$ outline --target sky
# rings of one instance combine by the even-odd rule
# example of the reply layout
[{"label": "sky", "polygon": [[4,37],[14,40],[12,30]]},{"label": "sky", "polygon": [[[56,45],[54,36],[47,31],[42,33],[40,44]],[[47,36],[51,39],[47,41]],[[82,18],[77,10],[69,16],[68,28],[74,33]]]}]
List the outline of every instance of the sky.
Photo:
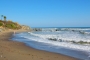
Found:
[{"label": "sky", "polygon": [[[7,20],[13,20],[11,21],[17,22],[23,25],[27,25],[31,27],[90,27],[90,0],[0,0],[0,15],[2,15],[6,16],[7,18]],[[1,16],[0,17],[1,20]]]}]

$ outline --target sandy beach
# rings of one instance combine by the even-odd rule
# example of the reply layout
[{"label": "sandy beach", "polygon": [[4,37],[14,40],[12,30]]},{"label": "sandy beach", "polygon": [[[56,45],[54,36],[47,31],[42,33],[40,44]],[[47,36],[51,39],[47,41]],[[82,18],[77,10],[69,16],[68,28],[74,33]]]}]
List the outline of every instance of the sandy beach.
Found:
[{"label": "sandy beach", "polygon": [[[40,50],[35,49],[31,47],[26,46],[24,43],[12,41],[9,39],[12,37],[13,31],[7,31],[9,32],[5,31],[7,32],[3,31],[5,32],[0,32],[0,60],[78,60],[78,59],[71,57],[60,54],[48,52]],[[20,32],[22,31],[18,31],[16,32]]]}]

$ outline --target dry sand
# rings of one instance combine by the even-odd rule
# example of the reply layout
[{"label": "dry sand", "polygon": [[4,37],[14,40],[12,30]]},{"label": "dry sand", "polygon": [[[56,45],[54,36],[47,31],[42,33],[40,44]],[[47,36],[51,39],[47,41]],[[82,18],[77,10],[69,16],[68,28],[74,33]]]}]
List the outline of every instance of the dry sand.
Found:
[{"label": "dry sand", "polygon": [[[13,33],[13,31],[9,31],[7,32],[3,32],[1,33],[0,31],[0,60],[78,60],[78,59],[67,56],[60,54],[48,52],[40,50],[35,49],[31,47],[25,46],[25,44],[20,42],[10,41],[10,39]],[[20,30],[19,32],[21,32]]]}]

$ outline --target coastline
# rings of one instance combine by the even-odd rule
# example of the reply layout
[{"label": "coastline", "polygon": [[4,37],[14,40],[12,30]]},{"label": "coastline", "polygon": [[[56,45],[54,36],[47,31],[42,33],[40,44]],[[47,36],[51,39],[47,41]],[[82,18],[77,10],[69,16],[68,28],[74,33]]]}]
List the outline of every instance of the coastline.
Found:
[{"label": "coastline", "polygon": [[[35,49],[31,47],[26,46],[25,44],[20,42],[12,41],[9,39],[12,37],[13,31],[3,31],[5,32],[0,32],[0,60],[80,60],[78,59],[64,55],[50,52],[39,50]],[[16,33],[25,32],[27,31],[22,30],[24,31],[18,30],[17,29]]]}]

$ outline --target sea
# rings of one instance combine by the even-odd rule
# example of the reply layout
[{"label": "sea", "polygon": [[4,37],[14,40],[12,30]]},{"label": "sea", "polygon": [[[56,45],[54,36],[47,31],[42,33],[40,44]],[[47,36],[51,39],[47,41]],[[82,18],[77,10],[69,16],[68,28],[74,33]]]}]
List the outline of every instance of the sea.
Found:
[{"label": "sea", "polygon": [[[69,56],[83,60],[90,60],[90,27],[49,27],[45,28],[31,28],[34,29],[33,31],[31,32],[26,32],[18,33],[14,35],[13,36],[11,40],[25,43],[26,45],[34,48],[40,50],[42,50],[50,52],[58,53]],[[34,31],[35,29],[36,29],[38,30]]]}]

